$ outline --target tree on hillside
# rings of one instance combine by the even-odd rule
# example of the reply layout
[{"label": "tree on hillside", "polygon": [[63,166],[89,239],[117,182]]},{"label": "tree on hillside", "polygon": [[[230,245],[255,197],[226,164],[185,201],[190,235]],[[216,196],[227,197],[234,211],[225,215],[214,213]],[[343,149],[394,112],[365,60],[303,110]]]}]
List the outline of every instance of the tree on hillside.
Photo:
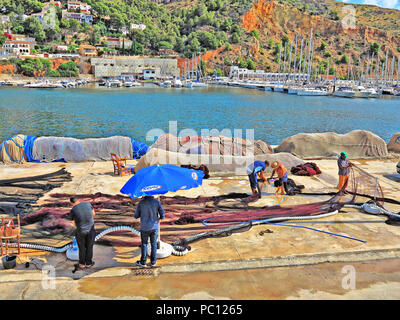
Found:
[{"label": "tree on hillside", "polygon": [[5,43],[6,39],[6,38],[1,32],[0,37],[0,46],[1,46]]},{"label": "tree on hillside", "polygon": [[246,60],[247,64],[247,68],[251,70],[256,70],[256,66],[254,62],[251,58],[249,58]]},{"label": "tree on hillside", "polygon": [[41,42],[45,40],[46,36],[41,23],[39,19],[35,17],[29,17],[23,22],[23,26],[26,34],[35,38],[37,42]]},{"label": "tree on hillside", "polygon": [[62,28],[69,29],[70,27],[70,23],[69,19],[63,18],[60,21],[60,27]]},{"label": "tree on hillside", "polygon": [[74,19],[70,19],[69,22],[69,29],[74,32],[78,32],[80,28],[80,23]]},{"label": "tree on hillside", "polygon": [[27,59],[17,61],[17,65],[19,72],[27,76],[33,76],[46,75],[47,73],[51,68],[51,62],[48,60],[40,58],[25,58]]},{"label": "tree on hillside", "polygon": [[63,63],[59,66],[57,70],[59,73],[61,77],[75,77],[79,74],[79,70],[75,62],[71,61],[68,62],[64,63]]},{"label": "tree on hillside", "polygon": [[251,31],[250,34],[250,35],[254,37],[258,40],[259,40],[259,35],[257,30],[255,29]]},{"label": "tree on hillside", "polygon": [[231,39],[231,43],[234,43],[235,44],[240,42],[240,35],[236,32],[232,34]]},{"label": "tree on hillside", "polygon": [[18,25],[16,26],[11,30],[15,33],[18,34],[24,34],[25,31],[23,26],[22,25]]},{"label": "tree on hillside", "polygon": [[369,49],[371,54],[374,53],[376,57],[377,56],[378,56],[380,48],[380,47],[379,43],[375,42],[370,44],[370,48]]},{"label": "tree on hillside", "polygon": [[238,64],[239,68],[247,68],[248,66],[248,62],[239,58]]}]

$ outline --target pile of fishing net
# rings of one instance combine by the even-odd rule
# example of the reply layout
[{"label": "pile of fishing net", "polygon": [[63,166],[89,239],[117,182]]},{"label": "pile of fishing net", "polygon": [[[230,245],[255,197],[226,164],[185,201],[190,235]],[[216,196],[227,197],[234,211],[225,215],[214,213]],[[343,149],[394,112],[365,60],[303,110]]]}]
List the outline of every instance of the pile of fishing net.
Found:
[{"label": "pile of fishing net", "polygon": [[307,163],[297,166],[291,168],[291,173],[295,175],[302,176],[313,176],[322,173],[318,166],[317,167],[316,163],[311,162],[307,162]]},{"label": "pile of fishing net", "polygon": [[285,139],[281,143],[274,151],[277,152],[287,152],[302,158],[324,157],[325,158],[337,157],[342,152],[346,152],[351,159],[364,158],[382,158],[388,156],[388,150],[384,140],[371,132],[362,130],[355,130],[345,134],[338,134],[334,132],[316,133],[300,133]]},{"label": "pile of fishing net", "polygon": [[249,139],[235,138],[223,136],[192,136],[178,137],[171,134],[164,134],[160,136],[150,148],[160,149],[168,151],[189,154],[205,154],[239,156],[267,154],[273,153],[272,148],[266,143],[260,140],[254,141]]},{"label": "pile of fishing net", "polygon": [[147,152],[148,148],[146,144],[136,141],[128,137],[120,136],[114,136],[105,138],[78,139],[67,137],[37,137],[18,135],[2,143],[0,147],[0,162],[9,163],[38,162],[47,162],[60,161],[71,162],[94,161],[100,161],[111,160],[111,152],[120,157],[125,157],[128,159],[136,159],[141,157]]},{"label": "pile of fishing net", "polygon": [[176,152],[172,152],[161,149],[157,149],[152,147],[138,162],[135,167],[135,172],[145,167],[156,165],[171,164],[179,166],[185,165],[198,166],[203,165],[207,166],[210,174],[227,175],[247,175],[246,170],[248,166],[257,160],[263,161],[267,160],[271,163],[276,161],[282,162],[284,166],[288,168],[299,165],[305,162],[289,153],[267,154],[251,156],[236,156],[226,155],[204,154],[188,154]]}]

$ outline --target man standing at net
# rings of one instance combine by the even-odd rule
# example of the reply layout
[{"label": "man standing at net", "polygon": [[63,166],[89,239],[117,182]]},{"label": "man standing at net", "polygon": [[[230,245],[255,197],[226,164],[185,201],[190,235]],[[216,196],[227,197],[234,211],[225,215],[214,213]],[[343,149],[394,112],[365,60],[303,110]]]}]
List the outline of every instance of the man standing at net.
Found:
[{"label": "man standing at net", "polygon": [[341,191],[346,189],[348,184],[350,170],[351,164],[348,160],[348,156],[345,152],[341,152],[340,156],[338,159],[338,166],[339,170],[338,173],[339,177],[338,190]]},{"label": "man standing at net", "polygon": [[157,247],[157,241],[159,229],[159,224],[158,220],[165,218],[165,213],[160,202],[152,196],[145,196],[138,204],[133,218],[140,218],[141,247],[141,259],[135,263],[140,267],[146,267],[147,253],[147,244],[150,237],[151,249],[151,253],[150,257],[151,263],[151,267],[155,267],[156,263]]},{"label": "man standing at net", "polygon": [[92,206],[89,202],[82,202],[75,197],[71,197],[70,202],[72,203],[73,207],[70,212],[69,216],[72,221],[73,226],[76,226],[76,238],[79,250],[79,268],[81,269],[90,268],[94,266],[93,255],[93,248],[96,234],[94,226],[94,220],[95,212]]}]

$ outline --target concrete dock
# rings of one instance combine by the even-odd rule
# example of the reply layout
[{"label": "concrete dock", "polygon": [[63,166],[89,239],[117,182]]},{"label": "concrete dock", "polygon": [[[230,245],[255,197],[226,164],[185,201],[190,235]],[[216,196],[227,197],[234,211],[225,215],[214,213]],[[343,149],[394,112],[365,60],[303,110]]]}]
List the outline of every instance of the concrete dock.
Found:
[{"label": "concrete dock", "polygon": [[[72,272],[74,262],[67,260],[65,255],[25,249],[18,258],[17,269],[0,271],[0,299],[255,299],[400,299],[400,227],[386,224],[386,217],[366,214],[355,208],[343,208],[339,213],[333,216],[293,224],[310,227],[363,240],[363,242],[306,229],[273,225],[258,225],[245,232],[233,234],[227,237],[205,239],[191,244],[191,251],[184,256],[173,256],[158,260],[158,268],[145,271],[137,269],[134,264],[139,258],[140,248],[100,246],[96,244],[94,258],[96,264],[93,270]],[[39,199],[38,204],[47,202],[51,193],[88,194],[99,192],[109,194],[119,194],[119,190],[130,177],[120,177],[113,174],[111,162],[87,162],[83,163],[64,163],[9,165],[0,167],[0,178],[6,179],[50,173],[64,167],[72,174],[73,179]],[[400,200],[400,183],[395,173],[397,159],[381,160],[353,160],[355,164],[372,175],[379,178],[385,197]],[[233,192],[250,192],[248,182],[243,177],[214,178],[203,181],[203,187],[167,195],[179,195],[191,197],[227,194]],[[337,182],[337,166],[335,160],[315,160],[325,176],[315,177],[305,177],[291,176],[295,182],[306,186],[305,192],[334,192]],[[315,196],[298,195],[287,197],[281,206],[309,203],[329,199],[329,196]],[[42,265],[51,265],[55,271],[55,289],[43,289]],[[252,205],[257,206],[273,205],[279,203],[283,198],[273,195],[273,187],[268,187],[264,196]],[[356,271],[356,287],[352,289],[343,288],[342,280],[349,265]],[[387,203],[384,207],[395,212],[400,212],[400,206]],[[33,259],[38,262],[26,268],[24,263]]]}]

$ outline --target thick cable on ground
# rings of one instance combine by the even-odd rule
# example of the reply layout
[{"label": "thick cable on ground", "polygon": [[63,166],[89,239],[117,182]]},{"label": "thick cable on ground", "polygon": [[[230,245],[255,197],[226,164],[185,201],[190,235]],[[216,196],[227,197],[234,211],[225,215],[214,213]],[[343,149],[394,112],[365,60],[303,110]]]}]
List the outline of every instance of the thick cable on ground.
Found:
[{"label": "thick cable on ground", "polygon": [[[59,248],[51,246],[35,244],[27,243],[20,243],[20,247],[23,248],[38,250],[53,252],[58,253],[63,253],[72,247],[72,242],[64,246]],[[113,232],[122,231],[130,231],[134,233],[140,237],[140,231],[128,226],[117,226],[115,227],[109,228],[96,235],[95,241],[97,241],[106,235]],[[163,245],[167,246],[171,246],[171,254],[178,256],[182,256],[188,253],[189,250],[187,248],[180,246],[176,246],[160,241]],[[10,243],[9,246],[11,247],[15,247],[18,245],[15,243]]]}]

